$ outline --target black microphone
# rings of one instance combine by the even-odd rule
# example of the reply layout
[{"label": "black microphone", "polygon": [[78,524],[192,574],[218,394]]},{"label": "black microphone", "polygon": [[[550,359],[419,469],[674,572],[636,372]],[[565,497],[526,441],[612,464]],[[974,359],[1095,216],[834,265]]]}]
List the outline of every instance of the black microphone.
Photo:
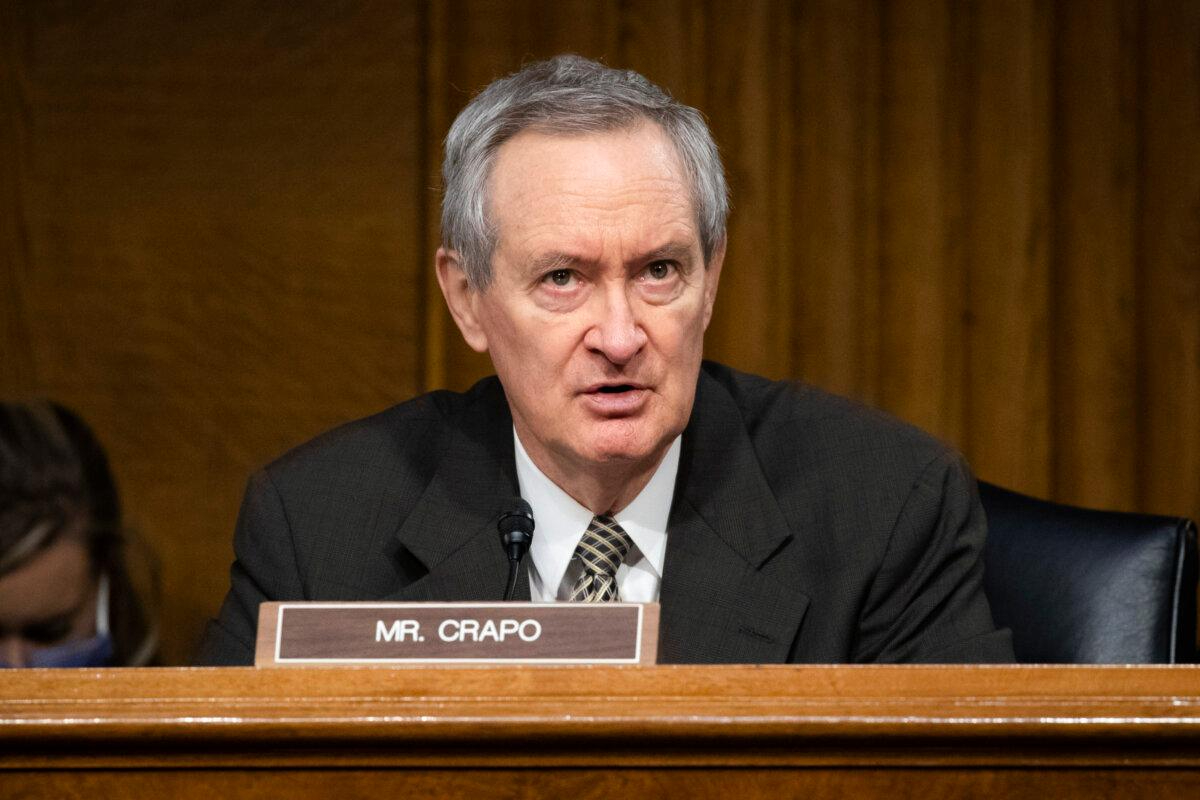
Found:
[{"label": "black microphone", "polygon": [[535,525],[530,505],[523,498],[513,497],[504,505],[504,509],[499,516],[497,526],[502,545],[509,559],[509,575],[504,600],[510,601],[515,591],[520,563],[530,547]]}]

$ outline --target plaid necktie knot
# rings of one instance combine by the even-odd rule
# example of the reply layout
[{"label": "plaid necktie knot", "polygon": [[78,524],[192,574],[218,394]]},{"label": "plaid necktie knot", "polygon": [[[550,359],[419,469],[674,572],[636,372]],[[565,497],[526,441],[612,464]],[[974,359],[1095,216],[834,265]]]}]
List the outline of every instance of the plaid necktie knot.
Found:
[{"label": "plaid necktie knot", "polygon": [[616,581],[616,571],[624,560],[632,544],[629,536],[612,517],[605,515],[594,516],[575,551],[574,557],[580,560],[585,568],[572,589],[570,600],[574,602],[612,602],[618,600]]}]

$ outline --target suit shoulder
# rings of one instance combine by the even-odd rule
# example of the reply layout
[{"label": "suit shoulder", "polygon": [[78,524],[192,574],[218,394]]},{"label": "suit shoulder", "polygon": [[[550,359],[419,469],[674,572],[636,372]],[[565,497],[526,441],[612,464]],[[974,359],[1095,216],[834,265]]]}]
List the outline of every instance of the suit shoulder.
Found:
[{"label": "suit shoulder", "polygon": [[385,479],[399,471],[414,477],[432,469],[436,461],[433,455],[440,450],[444,441],[455,429],[455,420],[485,387],[486,379],[465,393],[440,390],[421,395],[372,415],[337,426],[290,450],[267,465],[265,469],[276,484],[305,481],[315,472],[326,472],[333,467],[342,472],[359,468],[359,475],[375,475]]},{"label": "suit shoulder", "polygon": [[952,460],[959,457],[955,449],[928,433],[887,413],[799,381],[775,381],[706,363],[705,370],[732,398],[763,463],[801,463],[828,468],[843,466],[848,469],[882,469],[905,473],[921,470],[935,460]]}]

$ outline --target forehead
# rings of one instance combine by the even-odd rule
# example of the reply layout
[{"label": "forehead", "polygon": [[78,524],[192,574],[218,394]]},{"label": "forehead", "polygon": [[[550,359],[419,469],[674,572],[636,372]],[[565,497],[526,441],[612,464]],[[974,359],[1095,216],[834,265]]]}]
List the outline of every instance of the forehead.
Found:
[{"label": "forehead", "polygon": [[32,620],[63,613],[76,607],[90,585],[91,567],[89,553],[85,542],[77,536],[62,536],[58,540],[12,572],[0,577],[0,622],[9,627],[22,621]]},{"label": "forehead", "polygon": [[622,246],[660,247],[659,238],[697,240],[695,214],[683,166],[673,144],[656,124],[646,123],[630,129],[574,135],[559,135],[530,130],[519,134],[499,148],[489,184],[489,211],[503,246],[534,247],[550,238],[559,246],[566,237],[582,247],[605,245],[605,240],[619,238]]}]

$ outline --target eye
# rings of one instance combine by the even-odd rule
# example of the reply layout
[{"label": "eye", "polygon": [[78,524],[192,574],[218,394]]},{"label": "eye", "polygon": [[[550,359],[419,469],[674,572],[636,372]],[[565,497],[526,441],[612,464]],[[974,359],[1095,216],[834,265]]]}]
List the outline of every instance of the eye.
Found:
[{"label": "eye", "polygon": [[650,264],[646,269],[646,274],[652,279],[656,281],[664,280],[671,276],[674,265],[670,262],[660,261]]},{"label": "eye", "polygon": [[22,632],[23,636],[30,641],[42,645],[53,644],[63,639],[71,632],[71,616],[65,616],[32,624],[26,627]]},{"label": "eye", "polygon": [[568,269],[557,269],[546,274],[543,278],[543,282],[548,282],[558,287],[566,287],[570,285],[574,278],[573,271]]}]

